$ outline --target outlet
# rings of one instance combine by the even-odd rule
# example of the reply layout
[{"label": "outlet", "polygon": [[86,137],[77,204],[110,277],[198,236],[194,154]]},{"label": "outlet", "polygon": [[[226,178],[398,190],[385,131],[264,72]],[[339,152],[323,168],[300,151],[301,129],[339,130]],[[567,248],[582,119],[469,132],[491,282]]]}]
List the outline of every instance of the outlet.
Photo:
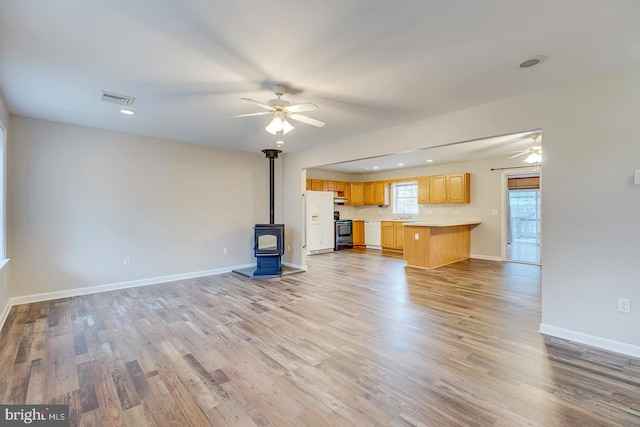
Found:
[{"label": "outlet", "polygon": [[415,233],[414,238],[415,240],[419,240],[419,233]]},{"label": "outlet", "polygon": [[130,266],[131,262],[131,258],[129,257],[125,257],[123,261],[123,265],[126,266]]},{"label": "outlet", "polygon": [[630,313],[630,300],[628,299],[622,298],[618,298],[618,311],[621,312],[626,313]]},{"label": "outlet", "polygon": [[289,245],[287,245],[287,252],[291,252],[291,246]]},{"label": "outlet", "polygon": [[224,247],[226,248],[223,248],[223,254],[226,255],[228,254],[228,248]]}]

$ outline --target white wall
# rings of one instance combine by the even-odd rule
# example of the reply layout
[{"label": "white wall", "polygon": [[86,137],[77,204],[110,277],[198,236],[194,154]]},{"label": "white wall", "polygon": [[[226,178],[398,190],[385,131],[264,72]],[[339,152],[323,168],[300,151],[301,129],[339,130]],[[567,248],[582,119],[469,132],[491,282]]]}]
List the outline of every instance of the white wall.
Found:
[{"label": "white wall", "polygon": [[[250,153],[206,147],[21,117],[11,116],[12,129],[8,146],[8,252],[11,259],[12,296],[30,295],[253,264],[252,242],[253,224],[268,221],[268,162],[262,153]],[[123,266],[123,257],[131,257],[131,266]],[[223,256],[225,246],[230,254]]]},{"label": "white wall", "polygon": [[[285,165],[285,202],[288,206],[285,222],[301,224],[302,216],[296,201],[301,193],[299,174],[303,168],[427,147],[449,142],[462,141],[539,128],[543,130],[545,153],[542,208],[543,224],[542,327],[546,332],[640,355],[640,309],[633,309],[640,304],[640,265],[637,252],[640,230],[637,221],[640,210],[640,186],[632,184],[633,171],[640,168],[640,145],[637,141],[640,131],[640,66],[573,81],[547,90],[514,97],[343,141],[338,141],[331,147],[314,148],[288,154]],[[617,312],[617,297],[631,298],[632,311],[629,315]],[[304,264],[300,236],[290,236],[295,241],[293,258]]]},{"label": "white wall", "polygon": [[[8,303],[10,295],[9,274],[10,264],[6,263],[0,268],[0,327],[1,327],[8,312]],[[0,126],[5,132],[5,138],[9,131],[9,114],[1,94],[0,95]],[[3,188],[0,192],[0,198],[4,190]],[[0,161],[4,156],[0,154]],[[1,168],[0,169],[0,173],[2,173]]]}]

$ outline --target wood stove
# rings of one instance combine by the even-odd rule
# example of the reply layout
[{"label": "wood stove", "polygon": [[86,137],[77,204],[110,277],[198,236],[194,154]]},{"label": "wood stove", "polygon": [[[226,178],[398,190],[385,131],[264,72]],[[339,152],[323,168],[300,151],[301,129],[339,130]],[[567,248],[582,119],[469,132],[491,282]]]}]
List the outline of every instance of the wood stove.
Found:
[{"label": "wood stove", "polygon": [[256,258],[256,269],[253,275],[279,275],[282,269],[281,258],[284,253],[283,247],[284,245],[284,224],[256,224],[254,228],[254,254]]},{"label": "wood stove", "polygon": [[264,149],[263,152],[269,160],[270,166],[269,170],[270,174],[269,180],[270,186],[270,207],[269,224],[256,224],[254,228],[254,254],[256,258],[256,269],[253,276],[268,276],[281,275],[282,269],[281,258],[284,253],[284,224],[274,224],[274,160],[281,151],[273,149]]}]

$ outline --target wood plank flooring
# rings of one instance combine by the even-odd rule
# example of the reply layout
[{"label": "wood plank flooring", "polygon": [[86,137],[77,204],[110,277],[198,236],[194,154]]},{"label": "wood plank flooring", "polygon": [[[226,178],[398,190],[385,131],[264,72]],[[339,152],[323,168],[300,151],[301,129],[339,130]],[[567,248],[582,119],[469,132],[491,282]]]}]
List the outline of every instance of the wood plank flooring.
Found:
[{"label": "wood plank flooring", "polygon": [[347,250],[309,257],[309,271],[274,279],[254,280],[232,273],[176,282],[16,306],[11,311],[0,336],[0,402],[5,403],[69,403],[72,426],[570,426],[640,426],[640,361],[553,339],[545,339],[536,332],[540,322],[540,266],[469,260],[430,271],[405,267],[403,259],[367,250]]}]

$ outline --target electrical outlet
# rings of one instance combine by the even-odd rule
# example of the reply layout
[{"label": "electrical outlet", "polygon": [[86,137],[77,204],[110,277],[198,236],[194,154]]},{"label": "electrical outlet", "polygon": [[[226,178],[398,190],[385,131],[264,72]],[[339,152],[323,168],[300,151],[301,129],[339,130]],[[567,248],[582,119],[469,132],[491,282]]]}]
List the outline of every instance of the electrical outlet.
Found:
[{"label": "electrical outlet", "polygon": [[228,248],[223,248],[223,254],[226,254],[224,255],[228,254]]},{"label": "electrical outlet", "polygon": [[125,257],[123,261],[123,265],[125,266],[129,266],[131,263],[131,258],[129,257]]},{"label": "electrical outlet", "polygon": [[419,240],[419,233],[415,233],[414,238],[415,240]]},{"label": "electrical outlet", "polygon": [[626,313],[630,313],[630,300],[628,299],[622,298],[618,298],[618,311],[621,312]]},{"label": "electrical outlet", "polygon": [[291,252],[291,246],[289,245],[287,245],[287,251],[290,252]]}]

